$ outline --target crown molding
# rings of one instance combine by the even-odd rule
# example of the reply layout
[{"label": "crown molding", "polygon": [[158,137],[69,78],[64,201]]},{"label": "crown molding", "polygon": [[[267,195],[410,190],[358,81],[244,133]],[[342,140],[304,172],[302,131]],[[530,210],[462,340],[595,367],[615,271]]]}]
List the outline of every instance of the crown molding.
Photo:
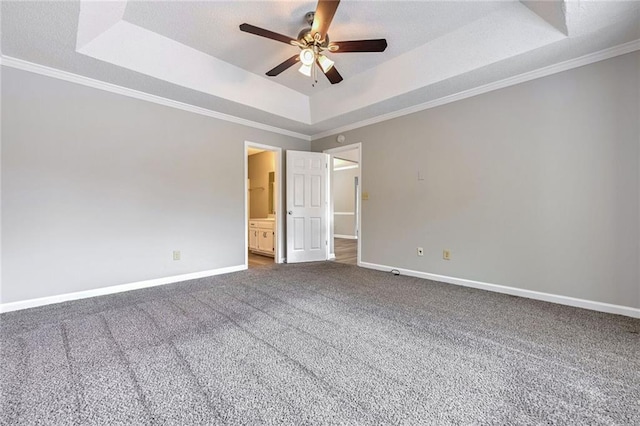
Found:
[{"label": "crown molding", "polygon": [[299,133],[253,121],[177,101],[109,83],[27,61],[4,55],[0,55],[0,65],[22,70],[73,83],[150,102],[161,105],[209,117],[271,132],[302,139],[307,141],[311,140],[309,135]]},{"label": "crown molding", "polygon": [[508,78],[437,99],[354,123],[311,135],[299,133],[196,106],[143,92],[41,65],[4,55],[0,55],[0,65],[18,69],[130,97],[234,123],[301,139],[307,141],[311,141],[411,114],[493,91],[576,68],[640,50],[640,40],[634,40],[623,44]]},{"label": "crown molding", "polygon": [[333,170],[336,171],[348,170],[352,169],[356,169],[360,166],[357,164],[353,165],[343,166],[338,167],[334,167]]},{"label": "crown molding", "polygon": [[311,141],[389,120],[424,110],[433,108],[464,99],[511,86],[583,66],[640,50],[640,39],[606,49],[535,70],[531,71],[471,89],[396,111],[371,118],[330,130],[311,135]]}]

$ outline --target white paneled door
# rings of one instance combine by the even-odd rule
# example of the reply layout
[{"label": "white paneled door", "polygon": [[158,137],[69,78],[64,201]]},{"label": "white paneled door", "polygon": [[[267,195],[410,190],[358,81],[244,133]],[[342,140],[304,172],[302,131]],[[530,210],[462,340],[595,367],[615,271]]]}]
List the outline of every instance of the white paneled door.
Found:
[{"label": "white paneled door", "polygon": [[287,233],[287,262],[292,263],[314,261],[328,260],[328,205],[327,201],[328,155],[323,153],[292,151],[286,151]]}]

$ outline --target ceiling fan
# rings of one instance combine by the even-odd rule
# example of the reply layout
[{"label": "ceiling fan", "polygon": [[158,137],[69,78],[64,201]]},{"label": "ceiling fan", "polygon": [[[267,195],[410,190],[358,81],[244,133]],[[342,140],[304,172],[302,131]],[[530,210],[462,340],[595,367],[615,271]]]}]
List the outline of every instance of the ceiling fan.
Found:
[{"label": "ceiling fan", "polygon": [[265,74],[271,77],[275,77],[298,62],[302,63],[299,71],[305,75],[311,77],[317,82],[314,64],[318,66],[333,85],[343,80],[333,63],[323,52],[327,51],[333,53],[368,52],[383,52],[387,46],[386,39],[359,40],[330,42],[328,34],[329,27],[339,4],[340,0],[319,0],[315,12],[308,12],[305,16],[305,20],[311,27],[302,29],[296,39],[245,23],[240,25],[240,30],[249,33],[299,47],[301,51],[270,70]]}]

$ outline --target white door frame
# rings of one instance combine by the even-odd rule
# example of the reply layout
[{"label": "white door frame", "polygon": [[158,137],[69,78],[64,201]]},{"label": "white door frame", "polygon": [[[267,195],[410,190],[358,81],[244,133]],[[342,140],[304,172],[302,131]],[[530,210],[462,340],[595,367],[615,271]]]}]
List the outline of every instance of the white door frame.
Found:
[{"label": "white door frame", "polygon": [[[362,191],[363,184],[362,181],[362,142],[352,144],[324,150],[323,152],[329,154],[329,163],[331,166],[329,176],[330,199],[329,206],[330,236],[329,237],[332,242],[333,251],[329,256],[330,259],[335,259],[335,247],[333,246],[334,234],[334,200],[333,175],[333,164],[334,154],[345,151],[349,151],[358,148],[358,191]],[[357,245],[357,265],[361,267],[361,257],[362,227],[361,218],[362,206],[361,195],[359,192],[357,195],[358,206],[356,219],[358,232]]]},{"label": "white door frame", "polygon": [[282,202],[284,198],[282,190],[283,186],[282,171],[282,148],[253,142],[249,141],[245,141],[244,146],[244,217],[245,219],[244,224],[245,268],[248,268],[248,226],[250,217],[250,213],[248,209],[248,189],[247,185],[248,177],[248,151],[249,147],[274,152],[275,156],[275,169],[274,173],[275,185],[274,191],[275,221],[274,233],[275,235],[275,244],[274,263],[283,263],[284,236],[283,211]]}]

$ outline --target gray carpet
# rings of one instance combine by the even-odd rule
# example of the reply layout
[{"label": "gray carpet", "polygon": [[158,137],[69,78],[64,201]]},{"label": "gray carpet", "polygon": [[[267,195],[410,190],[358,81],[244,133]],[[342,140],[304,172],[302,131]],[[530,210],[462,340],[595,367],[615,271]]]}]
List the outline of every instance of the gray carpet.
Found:
[{"label": "gray carpet", "polygon": [[1,315],[2,424],[177,424],[623,424],[640,424],[640,320],[578,309],[374,271],[329,262],[313,264],[279,265],[155,288],[54,305]]}]

